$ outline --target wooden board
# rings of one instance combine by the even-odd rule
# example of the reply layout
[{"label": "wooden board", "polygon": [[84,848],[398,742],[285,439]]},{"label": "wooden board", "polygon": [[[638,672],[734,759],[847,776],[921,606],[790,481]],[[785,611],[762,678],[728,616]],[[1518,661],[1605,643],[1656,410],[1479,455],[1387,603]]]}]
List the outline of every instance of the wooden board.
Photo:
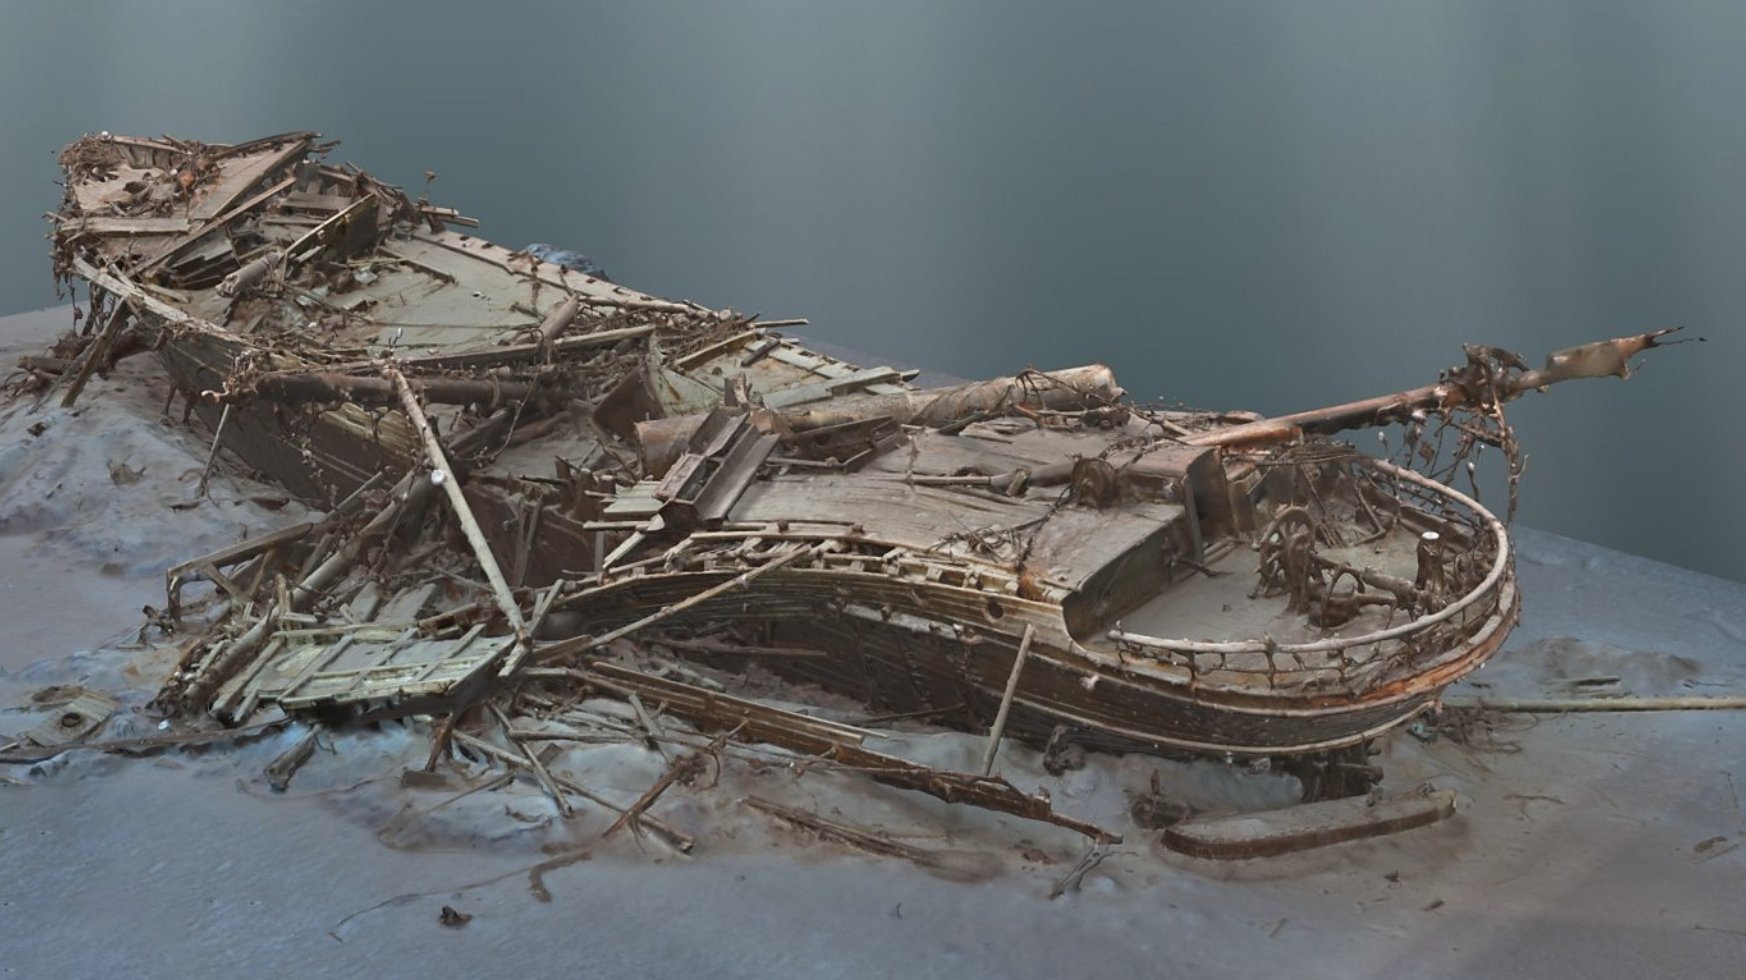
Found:
[{"label": "wooden board", "polygon": [[254,692],[262,702],[275,702],[290,711],[442,694],[499,660],[515,641],[513,637],[484,637],[480,626],[457,639],[428,640],[414,637],[410,632],[388,639],[379,634],[341,636],[326,642],[289,642],[252,681]]},{"label": "wooden board", "polygon": [[1456,795],[1451,789],[1412,794],[1381,800],[1358,796],[1242,815],[1190,819],[1167,829],[1163,838],[1166,848],[1192,856],[1222,860],[1266,857],[1394,833],[1440,821],[1455,813]]}]

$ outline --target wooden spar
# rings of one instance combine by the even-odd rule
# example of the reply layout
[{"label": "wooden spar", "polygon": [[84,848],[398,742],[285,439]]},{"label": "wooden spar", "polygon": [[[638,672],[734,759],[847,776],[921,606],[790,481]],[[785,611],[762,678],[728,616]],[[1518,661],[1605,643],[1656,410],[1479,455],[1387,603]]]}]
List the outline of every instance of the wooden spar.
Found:
[{"label": "wooden spar", "polygon": [[545,353],[549,354],[554,343],[572,323],[576,318],[582,306],[581,300],[577,296],[572,296],[548,313],[540,325],[538,343]]},{"label": "wooden spar", "polygon": [[246,660],[259,649],[276,626],[281,616],[290,611],[274,601],[252,627],[217,653],[211,662],[189,684],[180,697],[182,704],[193,709],[205,710],[211,697],[218,692],[219,687],[242,667]]},{"label": "wooden spar", "polygon": [[504,736],[523,758],[523,764],[532,772],[536,779],[552,798],[562,816],[567,818],[573,816],[574,811],[562,789],[554,780],[552,775],[540,759],[525,744],[514,737],[508,717],[496,703],[487,704],[488,710],[503,732]]},{"label": "wooden spar", "polygon": [[406,474],[389,492],[389,501],[366,525],[350,538],[342,548],[326,559],[300,581],[291,594],[293,608],[300,608],[341,578],[372,544],[389,530],[402,507],[417,508],[434,488],[428,481],[417,480],[415,471]]},{"label": "wooden spar", "polygon": [[138,310],[147,311],[168,324],[191,329],[210,334],[229,334],[207,321],[191,315],[139,287],[132,280],[121,278],[97,267],[81,257],[75,255],[72,260],[73,269],[85,280],[129,301]]},{"label": "wooden spar", "polygon": [[1016,692],[1019,680],[1035,634],[1034,624],[1027,623],[1025,627],[994,723],[990,731],[981,769],[982,776],[992,776],[993,767],[998,753],[1000,742]]},{"label": "wooden spar", "polygon": [[[1450,371],[1451,380],[1391,394],[1199,433],[1181,440],[1191,445],[1232,447],[1291,441],[1303,433],[1325,434],[1402,420],[1415,412],[1444,411],[1472,403],[1477,386],[1464,383],[1465,367]],[[1558,382],[1584,378],[1629,377],[1629,357],[1660,345],[1660,338],[1681,328],[1670,328],[1647,333],[1593,342],[1551,353],[1542,368],[1498,375],[1494,396],[1504,402]]]},{"label": "wooden spar", "polygon": [[813,556],[824,549],[823,545],[792,551],[678,602],[674,603],[640,619],[596,637],[580,636],[548,645],[539,651],[539,657],[543,662],[587,652],[634,633],[733,590],[741,588],[760,576],[785,566],[800,558]]},{"label": "wooden spar", "polygon": [[118,298],[107,314],[106,319],[95,339],[85,350],[76,374],[71,381],[61,403],[62,408],[71,408],[93,374],[102,367],[108,352],[129,317],[127,301]]},{"label": "wooden spar", "polygon": [[[555,805],[564,817],[573,816],[574,811],[563,790],[556,782],[552,775],[527,748],[524,743],[510,738],[515,750],[505,750],[482,738],[456,728],[449,733],[454,741],[481,754],[515,767],[526,769],[545,792],[552,798]],[[501,712],[493,705],[488,705],[494,715],[501,719]]]},{"label": "wooden spar", "polygon": [[209,452],[204,465],[197,489],[196,498],[203,498],[207,496],[211,473],[225,428],[231,415],[232,407],[228,402],[223,407],[219,421],[215,429]]},{"label": "wooden spar", "polygon": [[[900,424],[943,425],[1017,405],[1059,411],[1081,410],[1117,402],[1125,392],[1115,383],[1113,371],[1103,364],[1045,372],[1037,371],[946,388],[844,396],[777,412],[779,419],[795,432],[888,417]],[[647,468],[658,473],[676,457],[706,416],[685,415],[636,423],[635,429]]]},{"label": "wooden spar", "polygon": [[498,604],[517,638],[516,650],[505,663],[503,673],[511,673],[529,649],[531,638],[513,594],[466,500],[460,484],[427,420],[412,388],[402,374],[391,365],[383,367],[383,375],[397,387],[403,411],[419,435],[433,470],[431,479],[440,483],[474,553],[486,575]]},{"label": "wooden spar", "polygon": [[961,853],[936,852],[899,842],[883,834],[826,818],[816,813],[794,808],[755,796],[747,796],[740,801],[746,805],[810,832],[821,839],[835,841],[875,855],[900,858],[950,878],[976,880],[974,869],[956,867]]},{"label": "wooden spar", "polygon": [[173,583],[190,572],[199,570],[206,566],[221,567],[238,563],[266,552],[277,546],[299,540],[308,534],[316,526],[310,522],[300,522],[169,566],[165,573],[166,583]]},{"label": "wooden spar", "polygon": [[[668,845],[681,853],[690,853],[695,847],[695,840],[646,812],[635,815],[638,825],[644,829],[652,831]],[[568,792],[586,799],[616,814],[622,815],[627,808],[613,803],[588,789],[580,783],[560,773],[552,773],[553,780]]]},{"label": "wooden spar", "polygon": [[1726,710],[1746,710],[1746,697],[1706,696],[1561,698],[1447,698],[1441,703],[1444,708],[1464,708],[1510,713],[1550,713],[1585,712],[1589,713],[1628,712]]},{"label": "wooden spar", "polygon": [[881,783],[930,795],[949,803],[965,803],[1071,829],[1090,837],[1120,843],[1121,837],[1090,823],[1054,811],[1046,795],[1027,795],[1002,779],[939,769],[861,747],[859,740],[832,730],[844,727],[815,718],[606,663],[594,663],[578,673],[590,683],[622,695],[634,691],[649,700],[665,705],[667,711],[710,730],[719,730],[740,743],[763,743],[812,755],[864,773]]},{"label": "wooden spar", "polygon": [[704,752],[715,753],[727,736],[718,736],[706,750],[694,750],[670,762],[664,773],[635,801],[620,813],[618,817],[601,835],[602,839],[610,836],[624,826],[635,825],[639,817],[669,788],[676,782],[689,779],[703,769]]},{"label": "wooden spar", "polygon": [[1170,850],[1200,858],[1234,860],[1271,856],[1404,831],[1446,819],[1456,811],[1456,794],[1451,790],[1434,790],[1378,800],[1361,795],[1271,810],[1224,816],[1195,817],[1166,829],[1162,842]]},{"label": "wooden spar", "polygon": [[845,397],[785,414],[784,419],[798,431],[888,415],[902,424],[939,425],[1013,405],[1056,410],[1082,409],[1112,403],[1123,395],[1111,369],[1104,365],[1092,365],[1047,372],[1038,371],[947,388]]},{"label": "wooden spar", "polygon": [[202,576],[210,578],[221,568],[236,564],[266,553],[276,548],[302,539],[316,526],[309,522],[301,522],[173,565],[165,571],[166,601],[173,616],[179,610],[179,590],[188,582]]}]

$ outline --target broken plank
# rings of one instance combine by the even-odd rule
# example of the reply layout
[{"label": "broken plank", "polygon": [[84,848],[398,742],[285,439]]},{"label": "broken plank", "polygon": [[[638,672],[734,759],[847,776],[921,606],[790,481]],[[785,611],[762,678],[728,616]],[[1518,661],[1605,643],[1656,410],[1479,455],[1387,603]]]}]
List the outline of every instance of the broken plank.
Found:
[{"label": "broken plank", "polygon": [[992,774],[1000,743],[1019,682],[1035,633],[1035,625],[1027,623],[1024,630],[995,719],[989,735],[981,770],[983,777]]},{"label": "broken plank", "polygon": [[635,801],[621,813],[618,817],[601,835],[602,840],[627,825],[635,826],[639,816],[652,806],[667,789],[677,782],[690,780],[704,769],[704,753],[717,751],[725,738],[721,735],[706,749],[693,750],[671,762],[661,776]]},{"label": "broken plank", "polygon": [[1402,831],[1440,821],[1455,813],[1456,797],[1452,789],[1427,792],[1416,792],[1384,800],[1358,796],[1238,815],[1198,817],[1181,822],[1167,829],[1162,840],[1168,849],[1196,857],[1225,860],[1273,856]]},{"label": "broken plank", "polygon": [[937,851],[917,847],[894,840],[886,835],[826,818],[816,813],[788,806],[755,796],[743,798],[743,803],[811,833],[822,839],[844,844],[874,855],[900,858],[951,880],[970,881],[991,873],[995,864],[991,857],[987,862],[976,860],[984,856],[965,852]]},{"label": "broken plank", "polygon": [[116,700],[100,692],[81,691],[78,696],[56,710],[53,718],[21,734],[20,739],[43,747],[60,747],[85,737],[100,727],[119,706]]},{"label": "broken plank", "polygon": [[78,369],[60,403],[63,408],[73,408],[77,398],[93,374],[105,364],[107,352],[130,317],[126,300],[117,300],[107,312],[105,321],[95,340],[85,350],[78,363]]},{"label": "broken plank", "polygon": [[1054,811],[1046,794],[1027,795],[1003,779],[945,770],[863,748],[859,742],[866,733],[850,727],[606,663],[594,663],[581,672],[592,685],[624,695],[634,692],[645,698],[665,705],[668,712],[707,730],[725,731],[739,743],[762,743],[813,756],[865,774],[880,783],[928,794],[949,803],[963,803],[1068,828],[1095,839],[1119,843],[1121,837],[1090,823]]},{"label": "broken plank", "polygon": [[917,375],[918,371],[899,371],[886,366],[858,371],[845,376],[781,388],[764,394],[763,401],[766,407],[778,410],[825,400],[841,395],[864,390],[873,385],[905,382]]},{"label": "broken plank", "polygon": [[167,587],[174,588],[179,579],[191,572],[201,571],[207,566],[222,568],[248,560],[266,552],[277,546],[303,539],[315,526],[309,522],[301,522],[271,532],[253,537],[237,543],[173,565],[165,571]]},{"label": "broken plank", "polygon": [[196,219],[210,219],[230,210],[236,201],[285,165],[306,154],[313,137],[307,134],[294,134],[277,151],[267,152],[264,147],[256,153],[246,155],[234,154],[221,165],[217,180],[192,207],[191,214]]},{"label": "broken plank", "polygon": [[265,767],[264,774],[272,791],[281,794],[287,790],[296,773],[311,757],[316,747],[321,729],[321,725],[312,725],[306,735]]},{"label": "broken plank", "polygon": [[[645,811],[637,816],[637,823],[641,828],[652,832],[669,846],[683,854],[691,852],[695,847],[695,840],[649,814]],[[589,800],[616,814],[622,815],[626,809],[594,793],[575,780],[558,773],[552,773],[555,782],[569,792]]]},{"label": "broken plank", "polygon": [[297,178],[292,176],[286,178],[224,212],[206,221],[169,249],[131,271],[132,276],[143,279],[150,271],[179,257],[191,249],[209,233],[223,226],[238,216],[264,203],[277,194],[295,185]]},{"label": "broken plank", "polygon": [[151,735],[89,742],[75,741],[49,747],[16,747],[0,750],[0,764],[32,764],[48,760],[69,751],[82,750],[136,754],[145,754],[161,749],[222,742],[243,741],[285,726],[292,720],[287,717],[278,717],[247,727],[186,732],[155,733]]},{"label": "broken plank", "polygon": [[106,236],[115,235],[128,236],[181,234],[187,232],[192,226],[189,220],[183,217],[121,216],[100,216],[81,217],[68,225],[77,231]]}]

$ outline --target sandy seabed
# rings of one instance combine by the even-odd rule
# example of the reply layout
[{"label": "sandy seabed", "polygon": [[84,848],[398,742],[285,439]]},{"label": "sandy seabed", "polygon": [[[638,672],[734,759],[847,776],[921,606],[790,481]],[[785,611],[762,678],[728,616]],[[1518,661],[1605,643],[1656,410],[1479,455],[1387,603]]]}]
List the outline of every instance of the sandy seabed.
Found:
[{"label": "sandy seabed", "polygon": [[[653,812],[700,839],[690,857],[622,834],[534,885],[525,870],[558,850],[596,839],[612,815],[587,807],[565,821],[531,784],[432,809],[455,793],[401,788],[398,773],[424,759],[429,737],[415,724],[331,736],[284,795],[269,791],[261,767],[303,734],[297,727],[245,745],[128,758],[77,751],[38,765],[0,768],[0,976],[277,976],[886,977],[1746,977],[1746,711],[1516,716],[1470,745],[1396,735],[1385,744],[1386,789],[1404,791],[1427,782],[1459,792],[1462,808],[1450,821],[1391,837],[1254,862],[1214,863],[1168,854],[1124,812],[1157,771],[1172,795],[1202,807],[1284,802],[1289,781],[1220,766],[1094,755],[1085,768],[1052,778],[1025,748],[1003,749],[1001,769],[1020,788],[1047,787],[1060,809],[1124,830],[1127,841],[1063,898],[1046,897],[1084,845],[1060,829],[960,807],[846,776],[726,767],[713,789],[675,790]],[[88,387],[75,411],[17,403],[0,412],[0,741],[46,717],[31,695],[51,685],[80,684],[122,701],[105,734],[147,733],[155,722],[140,711],[173,661],[173,648],[136,644],[144,604],[161,604],[166,565],[305,516],[276,489],[221,472],[208,501],[189,509],[210,434],[159,418],[168,382],[149,358],[136,358]],[[1642,696],[1746,695],[1746,586],[1518,528],[1525,617],[1503,654],[1456,695],[1569,697],[1575,682],[1611,677],[1610,689]],[[740,802],[753,793],[875,828],[947,855],[944,872],[812,841]],[[631,801],[666,765],[653,748],[625,742],[586,750],[572,769],[601,794]],[[964,769],[981,753],[980,738],[918,729],[882,749]],[[0,351],[8,361],[68,325],[64,309],[0,318]],[[437,923],[444,904],[474,917],[461,929]]]}]

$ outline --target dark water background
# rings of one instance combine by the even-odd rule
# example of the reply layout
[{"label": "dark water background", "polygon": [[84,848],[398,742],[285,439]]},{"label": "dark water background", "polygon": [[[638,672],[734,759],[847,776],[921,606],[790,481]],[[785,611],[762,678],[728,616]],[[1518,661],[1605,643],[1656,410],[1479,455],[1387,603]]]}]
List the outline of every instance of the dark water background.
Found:
[{"label": "dark water background", "polygon": [[433,197],[486,220],[482,234],[512,246],[550,240],[591,252],[622,283],[771,316],[809,315],[818,338],[971,376],[1107,360],[1135,395],[1276,413],[1417,385],[1459,358],[1462,341],[1491,342],[1529,355],[1595,338],[1684,323],[1711,341],[1664,352],[1630,383],[1586,382],[1522,401],[1513,416],[1531,456],[1521,520],[1532,525],[1746,581],[1746,393],[1738,326],[1746,295],[1746,3],[1637,2],[919,3],[268,3],[5,1],[0,13],[0,312],[52,304],[40,214],[58,202],[53,152],[83,132],[172,133],[219,143],[305,127],[345,140],[337,154],[400,184],[437,170]]}]

